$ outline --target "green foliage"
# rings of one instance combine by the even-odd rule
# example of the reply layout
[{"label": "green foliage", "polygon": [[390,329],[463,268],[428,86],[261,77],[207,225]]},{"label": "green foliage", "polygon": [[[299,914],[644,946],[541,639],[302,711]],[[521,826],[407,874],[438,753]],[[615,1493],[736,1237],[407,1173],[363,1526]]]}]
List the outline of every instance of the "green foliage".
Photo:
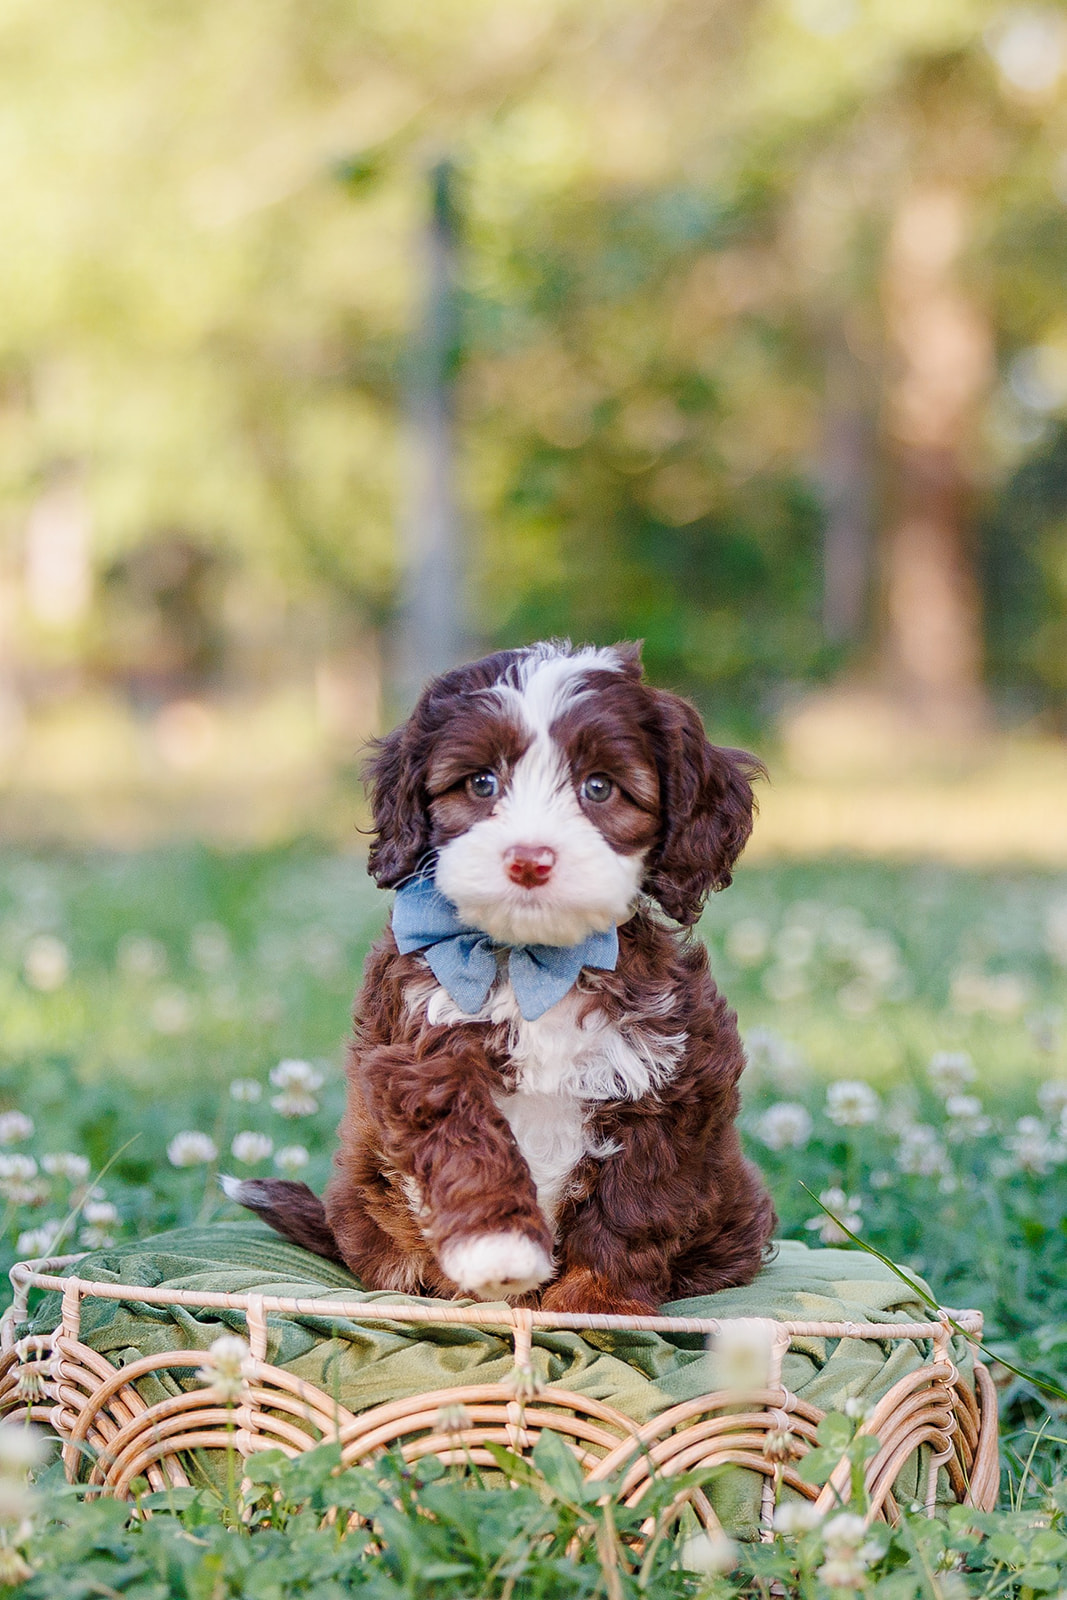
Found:
[{"label": "green foliage", "polygon": [[[969,430],[1007,565],[1029,561],[1029,586],[1008,626],[993,574],[991,672],[1036,702],[1062,703],[1063,581],[1053,553],[1030,560],[1012,470],[1041,444],[1045,419],[1062,414],[1063,74],[1055,72],[1056,14],[953,0],[918,6],[723,4],[705,15],[675,0],[644,16],[623,0],[589,10],[575,1],[375,6],[220,0],[172,9],[105,0],[12,6],[0,24],[7,179],[0,205],[0,490],[3,580],[18,601],[26,518],[62,470],[73,470],[89,515],[98,604],[64,626],[18,605],[18,659],[52,670],[74,661],[130,686],[130,651],[153,628],[149,604],[132,619],[118,579],[142,547],[184,542],[211,574],[216,596],[192,631],[222,627],[220,673],[248,677],[252,656],[300,616],[306,653],[392,617],[408,477],[401,438],[432,160],[445,150],[460,172],[459,473],[470,516],[470,615],[489,643],[565,631],[585,637],[646,636],[653,670],[751,719],[772,708],[782,681],[819,679],[842,663],[821,627],[821,511],[828,352],[845,342],[863,373],[871,430],[888,374],[881,285],[892,218],[912,187],[945,183],[964,195],[972,240],[964,276],[1003,371]],[[1048,26],[1050,71],[1035,90],[1012,78],[1011,28]],[[888,441],[853,492],[877,506]],[[1016,381],[1035,359],[1045,385]]]},{"label": "green foliage", "polygon": [[[39,1484],[32,1515],[19,1531],[18,1548],[29,1573],[10,1590],[26,1600],[82,1600],[119,1593],[134,1600],[281,1600],[305,1594],[323,1600],[355,1594],[378,1600],[628,1600],[651,1596],[672,1600],[730,1600],[737,1595],[766,1595],[771,1584],[807,1600],[832,1600],[843,1591],[892,1600],[1006,1596],[1014,1600],[1058,1590],[1067,1574],[1067,1538],[1063,1486],[1027,1507],[986,1514],[952,1506],[931,1520],[912,1511],[893,1529],[880,1523],[864,1529],[862,1499],[851,1498],[821,1520],[794,1501],[773,1544],[738,1545],[702,1534],[680,1540],[671,1504],[679,1489],[699,1482],[699,1474],[654,1480],[639,1509],[626,1508],[610,1483],[586,1488],[568,1447],[554,1435],[544,1434],[530,1463],[497,1452],[516,1480],[507,1487],[488,1487],[473,1466],[446,1468],[432,1458],[408,1467],[397,1454],[339,1472],[339,1450],[327,1444],[293,1461],[272,1450],[252,1459],[241,1505],[226,1508],[205,1491],[180,1490],[141,1495],[133,1507],[105,1499],[88,1499],[56,1481]],[[823,1430],[835,1436],[835,1465],[843,1451],[859,1463],[866,1440],[842,1417],[831,1416]],[[644,1519],[654,1518],[658,1532],[642,1533]]]},{"label": "green foliage", "polygon": [[642,1520],[662,1514],[685,1479],[655,1483],[639,1510],[628,1508],[602,1483],[587,1491],[568,1446],[546,1433],[514,1486],[486,1487],[475,1468],[446,1469],[433,1458],[407,1467],[398,1455],[386,1455],[372,1466],[339,1471],[339,1448],[325,1444],[292,1462],[276,1450],[252,1458],[240,1507],[227,1508],[204,1492],[177,1491],[140,1496],[135,1514],[112,1501],[88,1500],[58,1485],[42,1492],[33,1532],[21,1544],[35,1575],[16,1591],[27,1599],[77,1600],[117,1591],[140,1600],[225,1600],[278,1600],[290,1596],[366,1595],[369,1600],[457,1600],[461,1597],[539,1599],[603,1595],[605,1562],[611,1566],[616,1599],[696,1596],[706,1591],[696,1575],[682,1570],[678,1542],[667,1537],[645,1542],[639,1534]]},{"label": "green foliage", "polygon": [[990,658],[996,677],[1035,698],[1050,698],[1059,705],[1067,688],[1067,536],[1063,510],[1067,501],[1067,430],[1059,423],[1041,436],[1032,456],[1009,478],[984,524],[982,534]]},{"label": "green foliage", "polygon": [[[1063,1218],[1067,1210],[1067,1072],[1061,993],[1067,952],[1067,887],[1062,876],[845,863],[745,868],[701,924],[717,978],[740,1014],[749,1052],[742,1128],[771,1185],[785,1236],[834,1239],[833,1226],[800,1186],[808,1184],[871,1245],[928,1279],[942,1303],[981,1307],[992,1351],[1040,1379],[1063,1384],[1067,1306]],[[217,1164],[249,1174],[272,1170],[271,1156],[237,1164],[231,1141],[241,1132],[309,1151],[304,1175],[317,1188],[326,1180],[342,1095],[340,1053],[359,962],[386,909],[358,861],[304,848],[227,857],[196,849],[44,859],[10,852],[0,875],[0,1112],[21,1111],[36,1129],[0,1124],[4,1259],[47,1248],[36,1231],[67,1218],[70,1249],[229,1213],[213,1179]],[[27,1553],[38,1568],[26,1596],[227,1596],[336,1595],[526,1597],[661,1594],[722,1596],[778,1580],[807,1600],[832,1600],[822,1569],[862,1561],[862,1587],[890,1599],[1041,1594],[1066,1586],[1061,1410],[1032,1381],[1000,1372],[1006,1509],[993,1518],[953,1512],[849,1543],[851,1523],[736,1551],[737,1575],[723,1574],[724,1550],[691,1544],[686,1558],[715,1570],[685,1575],[668,1525],[654,1548],[640,1544],[640,1517],[611,1501],[599,1507],[562,1442],[544,1437],[531,1465],[498,1451],[498,1464],[517,1486],[393,1463],[335,1477],[328,1447],[290,1464],[268,1454],[251,1463],[252,1537],[239,1505],[187,1491],[141,1499],[147,1523],[106,1502],[83,1502],[48,1475]],[[862,1508],[858,1418],[828,1417],[803,1472],[821,1483],[846,1452],[853,1456],[852,1502]],[[167,1153],[178,1133],[208,1134],[219,1157],[175,1167]],[[303,1101],[269,1076],[282,1059],[307,1062]],[[90,1159],[100,1181],[45,1168],[44,1156],[64,1152]],[[257,1085],[259,1099],[233,1099],[232,1081]],[[341,1536],[354,1512],[373,1525]],[[606,1562],[622,1589],[607,1590]]]}]

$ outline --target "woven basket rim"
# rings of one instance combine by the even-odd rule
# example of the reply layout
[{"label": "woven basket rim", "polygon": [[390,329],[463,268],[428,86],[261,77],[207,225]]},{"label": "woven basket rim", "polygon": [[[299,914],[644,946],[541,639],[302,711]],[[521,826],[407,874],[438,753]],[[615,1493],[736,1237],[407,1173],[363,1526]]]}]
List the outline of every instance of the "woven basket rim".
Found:
[{"label": "woven basket rim", "polygon": [[958,1331],[975,1343],[982,1339],[983,1314],[975,1309],[937,1308],[936,1316],[924,1321],[848,1321],[787,1319],[757,1315],[719,1318],[656,1315],[638,1316],[549,1311],[511,1306],[505,1302],[480,1303],[427,1300],[404,1304],[336,1298],[337,1290],[319,1296],[297,1297],[244,1292],[186,1290],[93,1280],[60,1273],[86,1257],[86,1252],[65,1256],[32,1258],[14,1264],[8,1273],[15,1291],[15,1302],[6,1315],[4,1347],[8,1346],[11,1321],[25,1313],[26,1297],[30,1287],[56,1292],[67,1297],[141,1301],[146,1304],[249,1311],[255,1316],[270,1314],[331,1316],[353,1320],[466,1325],[502,1328],[529,1333],[532,1329],[718,1334],[724,1325],[758,1323],[772,1326],[779,1337],[857,1338],[877,1341],[931,1339],[941,1343]]}]

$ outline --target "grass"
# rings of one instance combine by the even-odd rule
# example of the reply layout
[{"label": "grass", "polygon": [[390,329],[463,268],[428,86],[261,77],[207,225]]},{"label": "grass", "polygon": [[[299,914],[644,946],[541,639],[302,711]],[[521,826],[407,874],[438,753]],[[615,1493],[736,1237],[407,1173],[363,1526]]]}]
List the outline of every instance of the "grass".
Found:
[{"label": "grass", "polygon": [[[1067,1367],[1067,1057],[1063,1003],[1067,961],[1067,876],[1039,870],[976,871],[844,861],[747,866],[703,919],[716,975],[738,1010],[751,1055],[743,1118],[750,1148],[768,1175],[788,1237],[831,1236],[832,1226],[801,1185],[827,1197],[866,1241],[926,1276],[943,1303],[982,1307],[991,1348],[1040,1379],[1062,1383]],[[0,1246],[6,1261],[38,1249],[85,1196],[80,1160],[112,1167],[67,1234],[75,1248],[232,1213],[216,1191],[217,1165],[260,1174],[278,1160],[317,1187],[325,1180],[342,1094],[339,1063],[358,966],[387,908],[355,859],[308,846],[240,854],[176,847],[137,854],[9,854],[0,874],[0,1111],[23,1113],[34,1127],[0,1115]],[[504,1520],[480,1554],[464,1533],[451,1479],[403,1480],[411,1500],[399,1521],[375,1505],[370,1553],[356,1565],[319,1521],[338,1483],[326,1461],[316,1488],[285,1482],[271,1532],[290,1553],[273,1590],[239,1527],[201,1500],[132,1526],[121,1508],[77,1503],[53,1484],[18,1548],[37,1572],[21,1584],[25,1595],[408,1595],[733,1594],[741,1583],[817,1596],[845,1571],[819,1531],[743,1556],[741,1576],[685,1574],[669,1540],[639,1586],[641,1562],[605,1560],[625,1526],[577,1545],[557,1467],[542,1459],[540,1478],[510,1500],[511,1535],[499,1501],[486,1500],[479,1515]],[[1002,1373],[1006,1509],[991,1521],[912,1524],[865,1553],[853,1586],[896,1597],[1042,1593],[1067,1587],[1063,1470],[1067,1416],[1035,1383]],[[260,1133],[259,1160],[237,1165],[231,1146],[237,1134]],[[0,1582],[15,1532],[0,1491]],[[357,1486],[368,1504],[384,1492],[373,1472]]]}]

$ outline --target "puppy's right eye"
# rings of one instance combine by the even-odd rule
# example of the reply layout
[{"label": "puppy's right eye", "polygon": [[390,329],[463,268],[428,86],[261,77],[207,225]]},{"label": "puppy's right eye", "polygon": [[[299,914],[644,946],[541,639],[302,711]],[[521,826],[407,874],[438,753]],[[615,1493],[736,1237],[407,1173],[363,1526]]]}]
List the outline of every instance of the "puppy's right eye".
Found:
[{"label": "puppy's right eye", "polygon": [[491,771],[484,771],[473,775],[466,780],[467,791],[474,797],[481,800],[493,798],[499,793],[500,786],[498,777]]}]

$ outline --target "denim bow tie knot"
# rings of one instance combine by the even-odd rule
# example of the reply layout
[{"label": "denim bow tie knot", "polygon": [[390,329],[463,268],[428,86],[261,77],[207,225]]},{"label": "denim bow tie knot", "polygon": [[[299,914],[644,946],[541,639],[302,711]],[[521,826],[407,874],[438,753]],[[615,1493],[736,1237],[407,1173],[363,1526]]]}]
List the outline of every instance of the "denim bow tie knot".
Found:
[{"label": "denim bow tie knot", "polygon": [[482,930],[462,922],[453,904],[425,877],[409,883],[397,892],[391,924],[398,948],[403,954],[422,950],[433,974],[465,1015],[476,1015],[486,1003],[498,972],[497,952],[507,951],[508,974],[523,1019],[536,1020],[567,994],[585,967],[614,971],[618,957],[617,928],[592,934],[576,946],[523,945],[501,946]]}]

